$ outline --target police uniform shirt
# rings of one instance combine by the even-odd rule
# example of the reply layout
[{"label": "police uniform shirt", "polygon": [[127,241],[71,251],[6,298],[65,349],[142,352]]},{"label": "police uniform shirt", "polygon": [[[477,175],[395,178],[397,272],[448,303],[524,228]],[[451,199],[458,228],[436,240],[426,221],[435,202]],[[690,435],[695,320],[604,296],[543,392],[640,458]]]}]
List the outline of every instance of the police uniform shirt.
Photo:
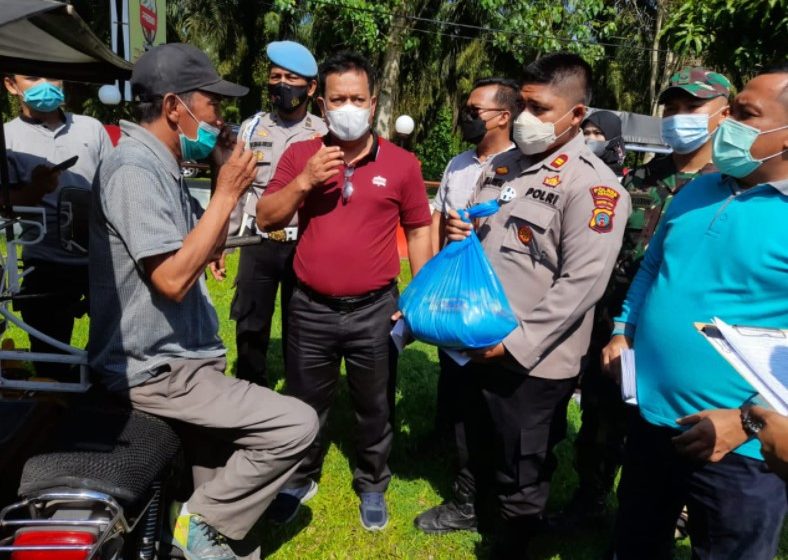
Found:
[{"label": "police uniform shirt", "polygon": [[501,197],[501,193],[513,194],[513,199],[504,203],[496,214],[479,222],[477,232],[487,255],[503,286],[520,324],[502,343],[513,360],[509,366],[537,377],[552,379],[569,379],[579,374],[582,358],[587,352],[593,319],[594,306],[604,292],[619,251],[630,210],[630,198],[610,169],[586,147],[582,134],[578,135],[542,161],[535,161],[517,151],[506,152],[494,158],[480,180],[477,202]]},{"label": "police uniform shirt", "polygon": [[[257,173],[249,193],[242,198],[244,213],[250,216],[256,216],[256,204],[262,193],[273,176],[277,163],[287,147],[293,143],[323,136],[329,131],[321,118],[309,113],[302,120],[295,122],[284,121],[276,112],[260,112],[242,123],[239,133],[239,138],[247,142],[248,148],[252,150],[257,160]],[[298,225],[295,217],[290,225]]]}]

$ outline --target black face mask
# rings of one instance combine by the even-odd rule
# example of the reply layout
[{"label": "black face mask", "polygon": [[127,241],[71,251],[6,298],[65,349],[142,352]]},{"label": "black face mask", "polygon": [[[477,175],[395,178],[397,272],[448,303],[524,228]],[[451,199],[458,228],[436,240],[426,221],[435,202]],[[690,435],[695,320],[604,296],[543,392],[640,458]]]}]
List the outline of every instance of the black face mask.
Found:
[{"label": "black face mask", "polygon": [[280,83],[268,85],[269,97],[276,108],[284,112],[289,113],[293,112],[299,108],[308,98],[308,86],[294,86],[281,82]]},{"label": "black face mask", "polygon": [[463,140],[475,144],[479,144],[487,134],[486,123],[478,114],[474,116],[467,108],[463,108],[460,114],[459,125]]}]

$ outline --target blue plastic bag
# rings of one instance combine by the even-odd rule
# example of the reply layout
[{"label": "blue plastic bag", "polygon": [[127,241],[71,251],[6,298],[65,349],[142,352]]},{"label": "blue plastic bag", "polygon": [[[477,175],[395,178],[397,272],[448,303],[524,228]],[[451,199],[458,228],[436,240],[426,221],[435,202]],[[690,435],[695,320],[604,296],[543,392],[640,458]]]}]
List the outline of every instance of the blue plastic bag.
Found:
[{"label": "blue plastic bag", "polygon": [[[465,240],[451,242],[424,266],[401,295],[400,306],[406,324],[416,339],[447,349],[477,349],[497,345],[517,326],[518,322],[509,304],[502,286],[487,258],[476,234],[472,232]],[[494,214],[500,208],[497,199],[473,206],[461,213],[466,221]]]}]

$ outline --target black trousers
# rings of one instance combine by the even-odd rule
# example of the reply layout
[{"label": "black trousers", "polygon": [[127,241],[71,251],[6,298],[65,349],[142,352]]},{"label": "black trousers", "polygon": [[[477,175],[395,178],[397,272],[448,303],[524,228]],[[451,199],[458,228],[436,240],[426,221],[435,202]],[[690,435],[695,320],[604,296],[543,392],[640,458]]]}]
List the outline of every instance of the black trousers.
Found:
[{"label": "black trousers", "polygon": [[238,355],[236,366],[236,377],[268,387],[269,383],[266,362],[277,291],[281,285],[282,335],[282,352],[286,357],[287,320],[288,303],[291,297],[294,284],[294,277],[292,265],[296,242],[277,242],[265,239],[260,244],[241,248],[236,284],[236,289],[231,306],[230,317],[236,321],[236,342]]},{"label": "black trousers", "polygon": [[[552,449],[566,436],[567,420],[567,406],[576,385],[576,378],[561,380],[548,380],[515,373],[497,365],[469,364],[467,390],[463,403],[466,410],[464,421],[464,438],[467,445],[467,466],[461,469],[455,483],[455,490],[466,495],[476,495],[478,485],[488,479],[499,504],[499,515],[504,522],[527,518],[534,518],[543,512],[549,495],[550,480],[557,462]],[[529,535],[522,534],[523,546],[527,543]]]},{"label": "black trousers", "polygon": [[594,502],[604,501],[613,488],[616,473],[622,462],[627,425],[628,406],[622,401],[620,386],[601,371],[600,360],[601,351],[609,340],[609,328],[603,333],[592,337],[587,366],[580,379],[581,397],[582,421],[575,443],[575,465],[579,480],[578,491],[579,496]]},{"label": "black trousers", "polygon": [[621,479],[618,490],[619,502],[615,543],[617,560],[668,560],[672,558],[673,536],[676,519],[685,503],[688,510],[688,528],[694,560],[772,560],[776,556],[780,534],[786,511],[786,483],[769,471],[764,462],[730,452],[719,463],[691,462],[677,454],[671,440],[679,431],[655,426],[639,418],[630,424]]},{"label": "black trousers", "polygon": [[[33,327],[61,342],[70,343],[75,320],[88,312],[88,266],[67,265],[38,260],[26,260],[23,266],[35,268],[23,278],[21,294],[25,296],[32,295],[41,295],[41,297],[19,299],[16,305],[24,321]],[[38,375],[63,379],[67,376],[71,365],[35,362]],[[50,345],[31,336],[30,343],[32,352],[62,353]]]},{"label": "black trousers", "polygon": [[390,337],[392,315],[398,309],[398,293],[395,287],[379,296],[375,301],[352,310],[341,310],[314,299],[297,287],[290,302],[287,348],[287,366],[286,393],[304,401],[317,411],[321,430],[298,469],[287,483],[287,487],[297,487],[319,478],[328,443],[326,439],[326,422],[337,391],[341,360],[345,360],[349,392],[356,419],[356,451],[353,486],[356,492],[383,492],[387,487],[391,477],[388,461],[393,441],[394,400],[396,380],[397,351]]},{"label": "black trousers", "polygon": [[439,373],[437,385],[437,392],[435,426],[435,432],[439,435],[453,433],[462,422],[463,411],[462,398],[463,386],[467,383],[466,379],[468,368],[459,365],[442,350],[438,350],[439,366]]}]

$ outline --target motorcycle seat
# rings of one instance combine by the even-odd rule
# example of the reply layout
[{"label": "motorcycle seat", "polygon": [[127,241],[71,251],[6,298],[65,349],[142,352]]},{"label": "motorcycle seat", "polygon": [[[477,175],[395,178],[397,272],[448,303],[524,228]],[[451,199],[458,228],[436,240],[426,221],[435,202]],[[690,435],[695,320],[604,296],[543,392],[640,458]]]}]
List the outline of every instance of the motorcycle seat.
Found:
[{"label": "motorcycle seat", "polygon": [[173,461],[180,447],[180,440],[173,430],[164,420],[135,410],[92,406],[69,409],[54,433],[50,444],[45,451],[32,457],[25,463],[19,487],[20,496],[29,497],[51,488],[85,489],[106,493],[113,497],[125,507],[136,505],[148,497],[151,484],[162,476]]}]

